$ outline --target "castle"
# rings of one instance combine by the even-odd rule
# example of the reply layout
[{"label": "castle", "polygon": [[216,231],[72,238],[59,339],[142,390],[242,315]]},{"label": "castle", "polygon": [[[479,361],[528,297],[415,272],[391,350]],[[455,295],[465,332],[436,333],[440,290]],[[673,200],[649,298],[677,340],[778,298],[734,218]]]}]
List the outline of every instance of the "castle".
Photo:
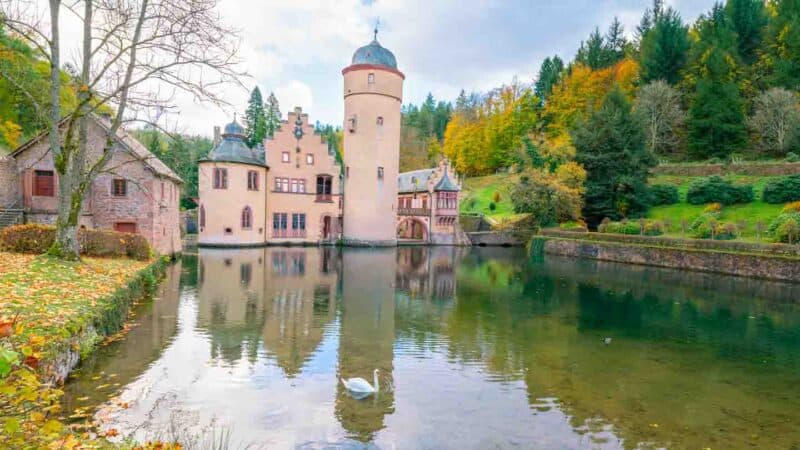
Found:
[{"label": "castle", "polygon": [[395,56],[376,40],[354,52],[350,65],[342,70],[345,120],[343,133],[344,161],[340,164],[310,123],[308,115],[298,108],[291,112],[272,137],[265,140],[262,146],[250,148],[245,144],[243,128],[235,121],[227,125],[220,137],[215,131],[215,147],[199,166],[199,245],[204,246],[223,246],[242,247],[275,244],[320,244],[340,242],[356,246],[394,246],[401,242],[451,245],[460,243],[457,215],[460,189],[453,168],[444,159],[434,168],[399,174],[402,91],[405,75],[398,70]]}]

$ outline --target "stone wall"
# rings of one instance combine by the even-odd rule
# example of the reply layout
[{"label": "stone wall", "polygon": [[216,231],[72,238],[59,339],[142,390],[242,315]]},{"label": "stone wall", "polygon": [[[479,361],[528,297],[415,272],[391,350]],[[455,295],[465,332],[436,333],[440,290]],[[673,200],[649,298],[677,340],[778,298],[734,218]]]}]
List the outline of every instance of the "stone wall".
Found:
[{"label": "stone wall", "polygon": [[734,275],[784,281],[800,281],[800,258],[744,254],[661,247],[653,247],[617,243],[553,238],[540,238],[546,239],[543,250],[546,255],[556,255],[626,263]]},{"label": "stone wall", "polygon": [[787,175],[800,174],[800,163],[778,162],[772,162],[770,163],[715,164],[662,164],[654,168],[652,171],[654,175],[687,176],[704,176],[733,174],[757,176],[782,176]]},{"label": "stone wall", "polygon": [[5,156],[0,156],[0,209],[5,208],[21,208],[21,204],[16,204],[21,201],[21,195],[19,191],[20,183],[17,176],[16,163],[13,158]]},{"label": "stone wall", "polygon": [[487,232],[473,232],[467,233],[467,234],[473,246],[519,246],[524,245],[528,237],[525,233],[523,233],[512,231],[489,231]]}]

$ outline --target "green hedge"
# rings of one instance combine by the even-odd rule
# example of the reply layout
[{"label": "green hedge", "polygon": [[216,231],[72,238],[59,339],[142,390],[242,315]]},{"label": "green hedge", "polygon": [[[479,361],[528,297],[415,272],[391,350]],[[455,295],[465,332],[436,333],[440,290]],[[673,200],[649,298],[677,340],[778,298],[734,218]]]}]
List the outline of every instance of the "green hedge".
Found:
[{"label": "green hedge", "polygon": [[[106,257],[128,257],[140,260],[148,260],[152,255],[149,244],[145,238],[140,235],[93,229],[80,229],[78,235],[82,254],[87,256]],[[12,252],[41,254],[46,252],[51,246],[55,238],[55,227],[47,225],[33,224],[11,226],[0,230],[0,249]]]},{"label": "green hedge", "polygon": [[719,176],[713,176],[696,180],[690,184],[687,194],[687,202],[696,205],[711,203],[720,203],[724,205],[728,205],[740,203],[749,203],[753,201],[755,197],[752,185],[734,185],[728,181]]},{"label": "green hedge", "polygon": [[679,193],[676,186],[664,184],[657,184],[650,186],[651,202],[651,206],[670,205],[675,204],[679,202]]},{"label": "green hedge", "polygon": [[646,220],[641,221],[631,221],[615,222],[605,221],[599,225],[598,232],[602,233],[615,234],[637,235],[654,236],[658,236],[663,234],[663,226],[659,221]]},{"label": "green hedge", "polygon": [[772,179],[765,184],[763,192],[763,201],[772,204],[780,204],[800,200],[800,175],[789,176]]}]

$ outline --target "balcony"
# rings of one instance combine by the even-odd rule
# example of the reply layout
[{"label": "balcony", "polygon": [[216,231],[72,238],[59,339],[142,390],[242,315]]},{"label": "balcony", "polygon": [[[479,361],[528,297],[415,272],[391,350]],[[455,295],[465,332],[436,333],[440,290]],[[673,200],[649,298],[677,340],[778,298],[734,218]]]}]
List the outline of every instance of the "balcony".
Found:
[{"label": "balcony", "polygon": [[317,193],[316,196],[316,200],[314,201],[321,203],[331,203],[333,202],[333,198],[332,194],[325,194]]},{"label": "balcony", "polygon": [[272,238],[305,238],[307,234],[305,229],[272,229]]},{"label": "balcony", "polygon": [[430,209],[426,208],[398,208],[398,215],[405,216],[429,216],[431,211]]}]

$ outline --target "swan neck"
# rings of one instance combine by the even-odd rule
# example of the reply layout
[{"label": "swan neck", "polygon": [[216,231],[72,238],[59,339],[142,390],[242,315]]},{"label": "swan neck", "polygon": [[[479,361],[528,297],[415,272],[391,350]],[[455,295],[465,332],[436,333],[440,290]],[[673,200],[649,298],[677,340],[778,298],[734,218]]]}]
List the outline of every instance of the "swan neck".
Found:
[{"label": "swan neck", "polygon": [[379,390],[379,386],[378,375],[375,371],[374,373],[374,383],[375,391],[377,391]]}]

